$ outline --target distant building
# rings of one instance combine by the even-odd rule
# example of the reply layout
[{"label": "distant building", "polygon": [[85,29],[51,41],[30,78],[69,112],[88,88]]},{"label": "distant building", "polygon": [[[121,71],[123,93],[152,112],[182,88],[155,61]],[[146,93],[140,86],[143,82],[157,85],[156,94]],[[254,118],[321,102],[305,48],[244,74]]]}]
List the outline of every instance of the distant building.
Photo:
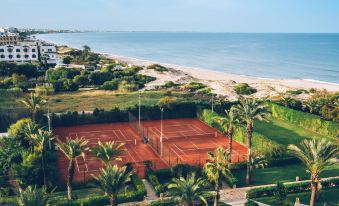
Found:
[{"label": "distant building", "polygon": [[17,33],[6,32],[8,31],[4,32],[0,32],[0,45],[6,45],[10,44],[11,45],[15,45],[19,42],[20,38],[19,34]]},{"label": "distant building", "polygon": [[45,61],[49,64],[56,64],[60,61],[57,52],[56,47],[53,45],[47,45],[41,42],[20,42],[16,44],[14,44],[0,45],[0,61],[14,62],[19,63],[24,62],[39,61]]}]

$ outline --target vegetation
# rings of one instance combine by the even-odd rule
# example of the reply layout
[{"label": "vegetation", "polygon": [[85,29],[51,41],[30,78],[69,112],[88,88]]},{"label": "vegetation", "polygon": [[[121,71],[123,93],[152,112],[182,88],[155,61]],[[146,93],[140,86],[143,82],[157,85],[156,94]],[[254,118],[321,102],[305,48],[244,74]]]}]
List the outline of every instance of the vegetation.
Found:
[{"label": "vegetation", "polygon": [[229,162],[232,162],[232,151],[233,135],[233,131],[237,123],[238,125],[239,121],[235,114],[233,109],[231,107],[230,111],[225,110],[225,116],[219,116],[215,117],[215,120],[219,123],[223,130],[221,131],[227,131],[227,135],[229,139]]},{"label": "vegetation", "polygon": [[101,189],[109,196],[110,200],[110,205],[113,206],[117,206],[118,204],[117,199],[118,201],[118,194],[125,188],[127,183],[129,182],[132,175],[132,172],[128,171],[126,171],[126,167],[119,168],[117,165],[111,166],[110,165],[105,167],[105,168],[100,170],[100,172],[99,176],[95,177],[96,182]]},{"label": "vegetation", "polygon": [[41,189],[36,187],[37,186],[31,187],[33,186],[29,186],[24,190],[20,189],[19,192],[20,192],[19,197],[19,201],[18,201],[20,206],[48,206],[49,204],[49,197],[50,196],[46,195],[46,190],[43,186]]},{"label": "vegetation", "polygon": [[87,146],[88,141],[85,140],[80,138],[81,139],[78,138],[74,139],[68,139],[67,142],[60,142],[57,144],[60,149],[68,159],[69,161],[68,171],[67,184],[68,201],[73,199],[72,190],[72,186],[73,178],[74,174],[75,164],[74,162],[77,157],[85,154],[83,153],[89,149]]},{"label": "vegetation", "polygon": [[287,196],[287,192],[285,187],[283,183],[279,182],[278,181],[276,188],[274,192],[275,204],[278,205],[285,205],[285,200]]},{"label": "vegetation", "polygon": [[319,175],[328,167],[337,163],[337,159],[339,155],[339,147],[331,142],[324,139],[318,140],[318,142],[315,138],[312,140],[305,140],[301,143],[299,147],[295,145],[289,145],[288,148],[291,153],[295,155],[306,165],[307,171],[311,176],[311,183],[312,191],[311,195],[310,206],[313,206],[315,201],[317,200],[320,180]]},{"label": "vegetation", "polygon": [[23,104],[31,111],[32,117],[33,122],[35,122],[36,116],[36,114],[46,102],[42,97],[31,92],[30,97],[26,97],[25,100],[22,101],[22,105]]},{"label": "vegetation", "polygon": [[258,91],[254,88],[253,88],[246,83],[240,83],[236,85],[234,89],[237,94],[242,95],[249,95],[257,92]]},{"label": "vegetation", "polygon": [[241,122],[245,123],[246,124],[247,134],[247,146],[248,150],[247,159],[247,174],[246,178],[248,184],[251,184],[252,174],[252,165],[251,163],[253,162],[252,157],[252,141],[254,124],[254,120],[256,119],[261,120],[265,120],[266,119],[268,114],[267,107],[263,105],[264,104],[253,99],[240,98],[240,104],[234,106],[234,111],[239,117]]},{"label": "vegetation", "polygon": [[222,183],[222,178],[228,178],[226,177],[231,175],[228,165],[229,163],[229,158],[226,150],[221,147],[220,147],[216,149],[214,153],[208,153],[209,157],[209,162],[207,162],[204,166],[204,170],[206,174],[209,181],[213,183],[215,189],[214,206],[217,206],[219,201],[220,195],[220,187]]},{"label": "vegetation", "polygon": [[93,148],[90,149],[91,153],[96,157],[100,159],[104,162],[105,166],[107,166],[111,163],[109,162],[116,160],[121,161],[121,155],[123,155],[126,151],[124,143],[117,143],[113,141],[109,142],[103,143],[100,141],[99,141],[97,146]]},{"label": "vegetation", "polygon": [[148,69],[152,69],[159,72],[164,72],[168,71],[168,68],[165,67],[161,65],[157,64],[154,64],[150,65],[146,68]]},{"label": "vegetation", "polygon": [[191,82],[189,83],[185,85],[184,84],[184,89],[188,90],[189,92],[193,92],[206,88],[206,85],[202,84],[204,83],[195,82]]},{"label": "vegetation", "polygon": [[207,206],[207,202],[204,196],[206,192],[203,187],[205,183],[203,182],[206,181],[201,178],[196,178],[196,176],[193,172],[193,174],[189,174],[186,179],[184,177],[174,178],[172,179],[172,183],[168,185],[168,187],[170,196],[174,196],[178,198],[181,203],[186,206],[192,206],[196,205],[196,203],[201,201],[205,203]]}]

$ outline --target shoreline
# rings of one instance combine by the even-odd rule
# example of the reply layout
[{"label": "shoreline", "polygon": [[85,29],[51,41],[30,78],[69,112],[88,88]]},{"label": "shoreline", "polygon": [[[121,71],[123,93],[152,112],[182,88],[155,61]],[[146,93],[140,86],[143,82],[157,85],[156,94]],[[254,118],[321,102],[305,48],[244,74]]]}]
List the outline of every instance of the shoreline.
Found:
[{"label": "shoreline", "polygon": [[[234,86],[238,83],[247,83],[258,90],[258,92],[252,95],[259,98],[271,96],[277,96],[290,90],[303,89],[309,90],[313,88],[319,90],[326,90],[330,92],[339,92],[339,84],[317,80],[309,79],[283,79],[265,78],[249,76],[245,75],[233,74],[201,68],[177,65],[154,61],[141,59],[113,54],[93,51],[95,53],[102,56],[128,64],[139,66],[147,66],[153,64],[159,64],[169,68],[171,71],[162,73],[160,72],[151,71],[144,69],[141,73],[146,75],[153,76],[157,78],[154,82],[148,83],[146,89],[153,89],[164,84],[168,81],[172,81],[176,83],[187,83],[190,81],[197,81],[205,84],[211,88],[214,93],[225,96],[231,100],[240,97],[234,91]],[[60,44],[56,42],[44,40],[37,37],[37,39],[53,44],[59,47],[67,47],[73,49],[79,49],[81,48],[71,47],[68,45]],[[302,99],[307,98],[310,94],[303,94],[298,96]]]}]

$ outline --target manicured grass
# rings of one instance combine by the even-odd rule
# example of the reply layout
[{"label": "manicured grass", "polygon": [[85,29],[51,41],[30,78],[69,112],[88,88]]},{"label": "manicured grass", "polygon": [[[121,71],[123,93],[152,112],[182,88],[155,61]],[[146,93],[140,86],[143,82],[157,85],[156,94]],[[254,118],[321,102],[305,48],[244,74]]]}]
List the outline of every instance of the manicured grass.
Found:
[{"label": "manicured grass", "polygon": [[[328,205],[338,205],[339,203],[339,188],[334,188],[336,189],[329,189],[321,191],[318,201],[314,204],[317,206],[322,206],[326,203]],[[308,205],[310,200],[310,192],[303,192],[305,193],[300,193],[292,194],[288,195],[286,202],[288,206],[289,205],[293,206],[297,197],[300,198],[300,203]],[[261,198],[255,199],[258,201],[266,204],[273,205],[274,205],[274,198],[270,197],[271,198]]]},{"label": "manicured grass", "polygon": [[309,130],[307,130],[296,125],[294,125],[282,120],[274,118],[270,118],[268,122],[260,121],[256,121],[254,127],[255,131],[260,133],[266,136],[272,140],[276,142],[284,145],[293,144],[297,144],[301,142],[302,140],[307,139],[312,139],[313,137],[322,138],[329,138]]},{"label": "manicured grass", "polygon": [[[253,184],[251,185],[260,185],[271,184],[275,183],[279,181],[284,182],[291,182],[296,180],[296,176],[300,176],[300,180],[309,180],[309,175],[306,171],[305,166],[301,164],[293,164],[291,165],[286,165],[277,167],[273,167],[262,169],[254,169]],[[236,170],[232,173],[237,177],[238,181],[237,187],[242,187],[246,186],[246,170]],[[325,177],[338,176],[339,172],[339,165],[335,165],[337,166],[332,166],[321,174],[321,177]]]},{"label": "manicured grass", "polygon": [[[92,111],[96,108],[104,109],[109,110],[116,107],[122,108],[126,108],[134,106],[138,104],[138,98],[139,94],[138,92],[126,93],[120,93],[112,91],[96,90],[90,90],[88,91],[81,91],[62,93],[55,94],[48,97],[50,100],[50,106],[51,112],[82,111]],[[145,92],[141,92],[141,104],[146,106],[151,105],[156,105],[161,98],[165,96],[170,95],[177,98],[177,102],[189,101],[194,100],[193,93],[173,92],[169,93],[166,91],[147,91]],[[0,98],[0,109],[3,109],[23,107],[20,101],[24,98],[15,98],[11,97],[7,98]]]}]

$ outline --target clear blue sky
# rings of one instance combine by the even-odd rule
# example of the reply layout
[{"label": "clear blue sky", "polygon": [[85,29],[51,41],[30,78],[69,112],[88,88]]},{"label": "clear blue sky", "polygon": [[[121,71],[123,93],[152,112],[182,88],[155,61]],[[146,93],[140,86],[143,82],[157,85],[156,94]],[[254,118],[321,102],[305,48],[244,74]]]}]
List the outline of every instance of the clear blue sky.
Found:
[{"label": "clear blue sky", "polygon": [[8,26],[36,28],[73,29],[131,31],[191,31],[224,32],[339,32],[339,0],[1,0],[0,7],[0,25]]}]

